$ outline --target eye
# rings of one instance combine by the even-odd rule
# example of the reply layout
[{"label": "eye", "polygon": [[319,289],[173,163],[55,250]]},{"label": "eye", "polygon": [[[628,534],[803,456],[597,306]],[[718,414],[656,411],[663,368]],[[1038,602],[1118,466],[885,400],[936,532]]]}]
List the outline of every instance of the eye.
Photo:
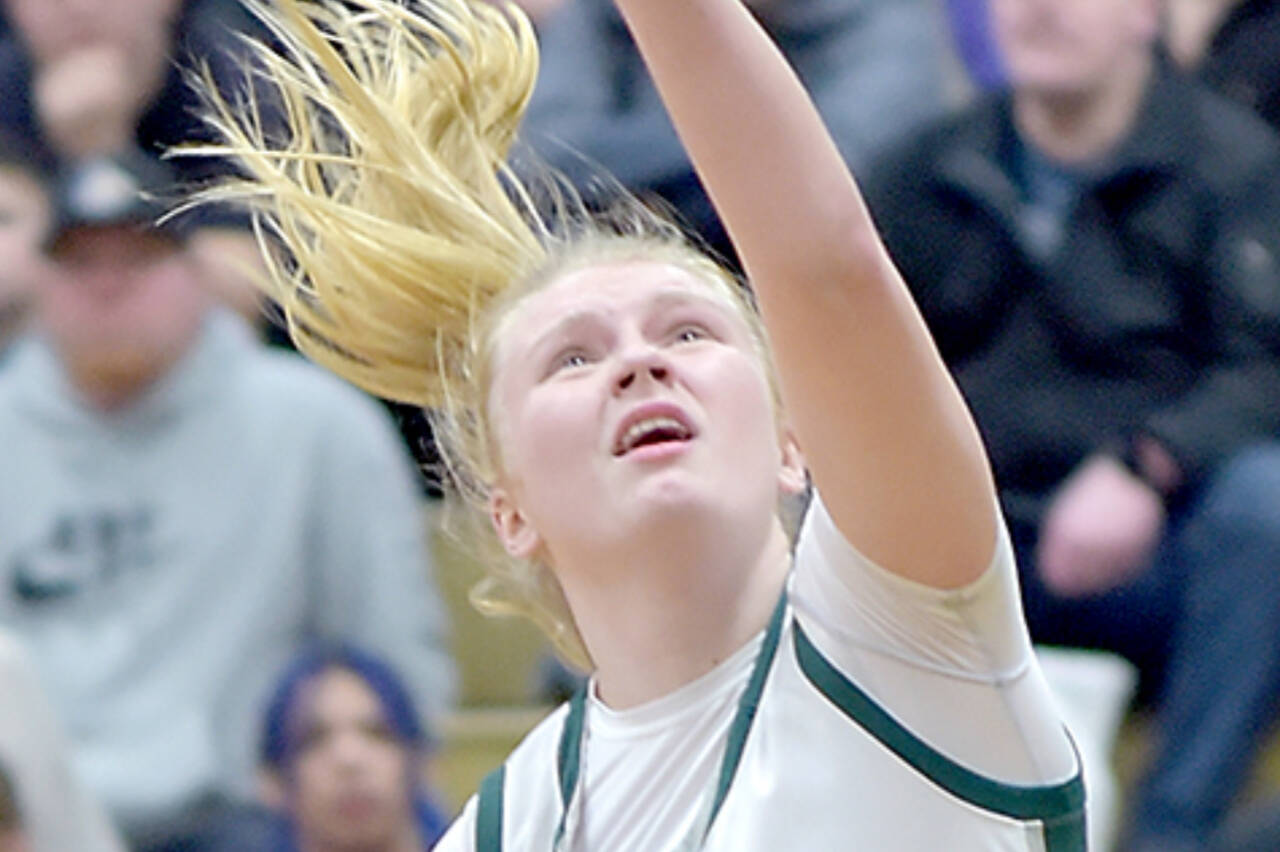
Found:
[{"label": "eye", "polygon": [[591,363],[591,356],[584,350],[576,348],[566,350],[556,355],[552,360],[549,367],[548,374],[553,374],[561,371],[577,369],[587,366]]},{"label": "eye", "polygon": [[367,720],[361,724],[361,730],[365,735],[374,740],[391,742],[397,739],[396,733],[388,724],[381,720]]},{"label": "eye", "polygon": [[297,751],[304,753],[323,747],[330,737],[330,730],[325,725],[311,724],[299,733],[296,742]]},{"label": "eye", "polygon": [[689,343],[707,339],[711,336],[706,328],[698,324],[685,324],[678,327],[672,335],[673,342],[682,343]]}]

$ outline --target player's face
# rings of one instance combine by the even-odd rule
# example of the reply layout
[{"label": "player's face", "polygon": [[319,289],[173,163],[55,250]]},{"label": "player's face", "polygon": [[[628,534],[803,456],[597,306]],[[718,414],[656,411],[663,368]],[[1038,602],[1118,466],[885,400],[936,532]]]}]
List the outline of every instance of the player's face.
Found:
[{"label": "player's face", "polygon": [[410,755],[387,723],[376,695],[361,678],[343,669],[333,669],[318,677],[310,688],[307,717],[301,722],[300,746],[291,777],[290,801],[292,813],[307,849],[372,849],[391,848],[413,829]]},{"label": "player's face", "polygon": [[544,558],[554,566],[561,551],[608,551],[611,542],[633,541],[637,530],[661,534],[663,523],[711,513],[720,518],[742,518],[764,530],[777,507],[782,454],[773,395],[759,347],[733,298],[684,269],[663,263],[621,262],[574,271],[525,299],[507,317],[498,332],[490,407],[496,427],[504,476],[497,492],[520,513],[514,528],[505,530],[495,512],[500,535],[515,556]]},{"label": "player's face", "polygon": [[1102,84],[1135,51],[1147,52],[1155,35],[1158,18],[1156,0],[993,0],[991,10],[994,29],[1014,87],[1044,94],[1066,96],[1085,94]]}]

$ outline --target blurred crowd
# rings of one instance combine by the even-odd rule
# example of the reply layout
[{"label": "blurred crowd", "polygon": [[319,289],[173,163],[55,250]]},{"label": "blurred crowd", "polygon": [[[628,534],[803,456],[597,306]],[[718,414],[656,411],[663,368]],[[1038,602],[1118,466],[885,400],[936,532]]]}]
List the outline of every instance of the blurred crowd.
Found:
[{"label": "blurred crowd", "polygon": [[[251,285],[259,249],[241,213],[212,206],[161,219],[186,194],[225,173],[225,163],[172,152],[208,137],[190,75],[204,75],[229,99],[251,90],[253,45],[272,47],[270,33],[236,0],[0,0],[0,852],[405,851],[428,849],[452,813],[433,781],[443,722],[459,709],[457,650],[429,539],[434,489],[421,416],[365,396],[298,358]],[[1131,788],[1096,807],[1095,845],[1130,852],[1280,849],[1280,810],[1249,785],[1280,706],[1280,0],[744,0],[798,70],[865,191],[870,208],[985,436],[1019,561],[1025,611],[1036,642],[1082,655],[1064,703],[1120,703],[1101,730],[1076,730],[1093,791],[1103,791],[1117,722],[1130,709],[1147,720],[1148,757]],[[618,184],[673,213],[729,264],[737,260],[609,0],[522,0],[544,48],[519,157],[563,172],[592,204],[606,205]],[[1137,675],[1132,692],[1090,681],[1089,661],[1120,660]]]}]

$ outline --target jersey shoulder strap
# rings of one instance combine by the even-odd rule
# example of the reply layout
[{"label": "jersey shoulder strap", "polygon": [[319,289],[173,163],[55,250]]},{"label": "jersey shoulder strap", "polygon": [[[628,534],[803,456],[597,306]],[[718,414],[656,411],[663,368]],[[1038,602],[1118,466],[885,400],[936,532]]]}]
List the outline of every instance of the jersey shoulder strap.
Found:
[{"label": "jersey shoulder strap", "polygon": [[481,783],[478,794],[475,841],[476,852],[502,852],[503,822],[503,805],[505,781],[505,762],[487,775]]},{"label": "jersey shoulder strap", "polygon": [[918,773],[948,793],[981,809],[1020,821],[1041,823],[1046,852],[1084,852],[1086,835],[1083,780],[1079,770],[1072,778],[1057,784],[1022,786],[1000,782],[975,773],[936,750],[905,727],[856,684],[844,676],[818,649],[795,620],[793,626],[795,652],[799,668],[814,687],[845,716],[894,753]]}]

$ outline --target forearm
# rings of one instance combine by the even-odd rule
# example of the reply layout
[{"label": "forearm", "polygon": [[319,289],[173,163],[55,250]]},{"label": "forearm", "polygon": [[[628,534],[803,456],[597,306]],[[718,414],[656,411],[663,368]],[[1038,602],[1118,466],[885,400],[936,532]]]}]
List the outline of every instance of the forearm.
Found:
[{"label": "forearm", "polygon": [[1144,430],[1162,443],[1183,469],[1189,483],[1198,480],[1233,454],[1252,443],[1275,438],[1280,432],[1280,407],[1275,403],[1280,397],[1280,364],[1261,362],[1210,371],[1193,391],[1148,417]]},{"label": "forearm", "polygon": [[[617,0],[676,127],[742,259],[757,294],[774,347],[788,413],[834,519],[852,544],[884,567],[930,585],[957,586],[975,579],[991,560],[995,522],[992,486],[977,432],[902,281],[885,253],[851,175],[796,75],[738,0]],[[926,521],[934,526],[928,541],[915,534]],[[929,477],[903,477],[907,469],[929,471]]]},{"label": "forearm", "polygon": [[738,0],[617,0],[682,141],[752,275],[762,279],[778,272],[791,276],[801,264],[827,263],[853,248],[850,237],[872,237],[870,225],[844,163],[806,92],[780,52]]}]

